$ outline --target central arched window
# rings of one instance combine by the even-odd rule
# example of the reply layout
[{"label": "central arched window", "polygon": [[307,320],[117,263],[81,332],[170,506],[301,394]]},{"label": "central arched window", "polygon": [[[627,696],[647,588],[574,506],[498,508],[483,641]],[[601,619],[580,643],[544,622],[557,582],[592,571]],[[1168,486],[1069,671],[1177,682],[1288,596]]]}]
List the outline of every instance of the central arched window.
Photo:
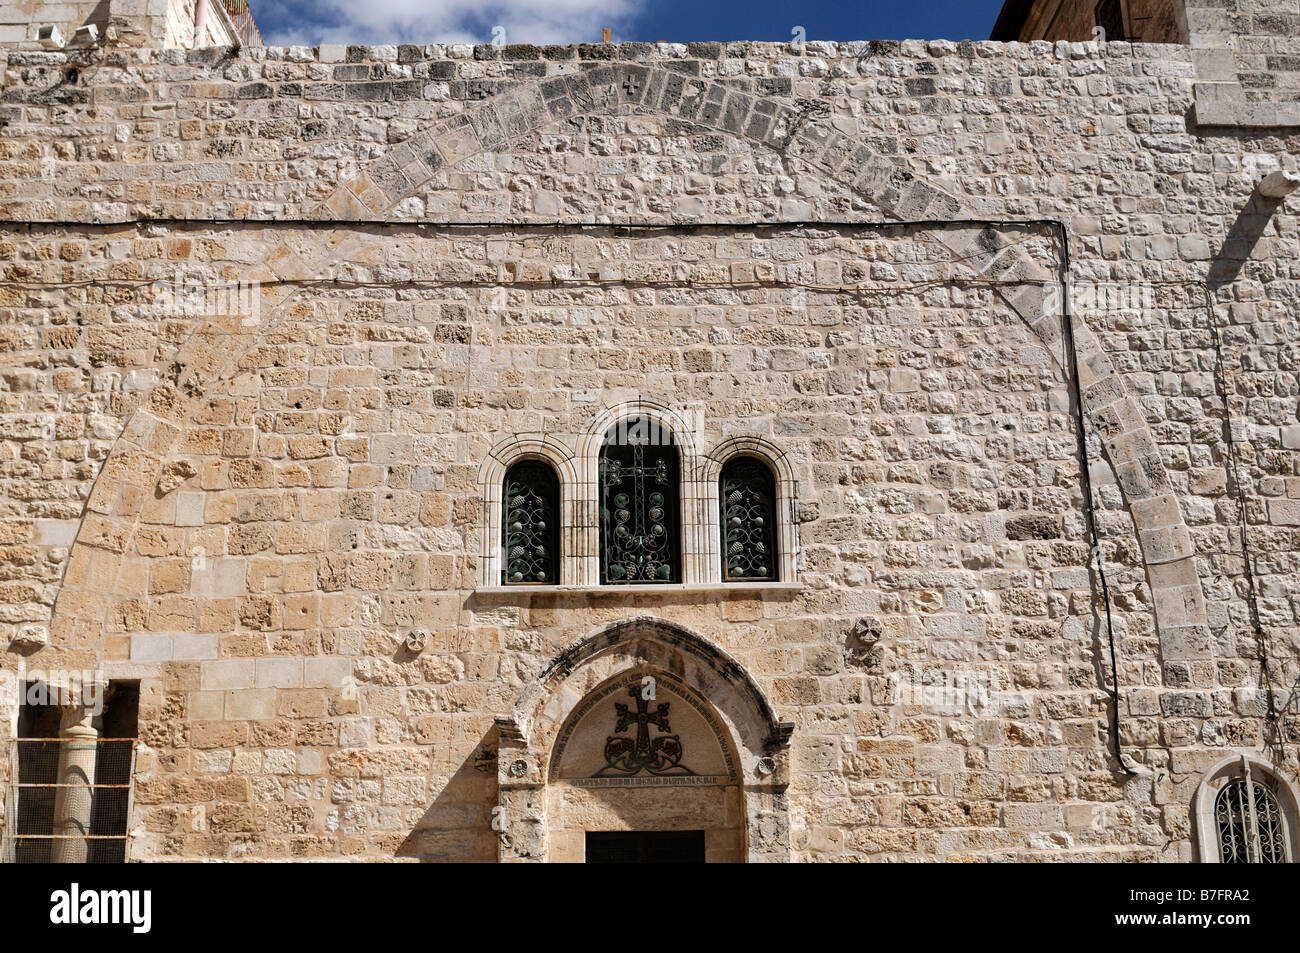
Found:
[{"label": "central arched window", "polygon": [[508,585],[532,584],[539,585],[558,583],[560,556],[559,483],[554,469],[546,463],[529,459],[514,464],[508,469],[504,481],[502,504],[502,583]]},{"label": "central arched window", "polygon": [[599,464],[601,581],[608,584],[671,583],[680,582],[679,512],[679,456],[670,430],[645,416],[623,420],[607,431],[600,453]]}]

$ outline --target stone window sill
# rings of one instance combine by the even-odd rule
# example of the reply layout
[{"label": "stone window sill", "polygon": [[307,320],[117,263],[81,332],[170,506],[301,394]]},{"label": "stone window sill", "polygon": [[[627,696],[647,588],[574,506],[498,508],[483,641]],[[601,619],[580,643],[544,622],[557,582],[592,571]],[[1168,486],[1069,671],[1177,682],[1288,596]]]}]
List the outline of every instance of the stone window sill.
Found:
[{"label": "stone window sill", "polygon": [[658,594],[662,595],[681,594],[698,594],[702,595],[782,593],[791,594],[803,591],[804,586],[797,582],[777,582],[739,583],[612,585],[542,585],[480,586],[475,591],[475,595],[491,595],[530,596],[581,595]]}]

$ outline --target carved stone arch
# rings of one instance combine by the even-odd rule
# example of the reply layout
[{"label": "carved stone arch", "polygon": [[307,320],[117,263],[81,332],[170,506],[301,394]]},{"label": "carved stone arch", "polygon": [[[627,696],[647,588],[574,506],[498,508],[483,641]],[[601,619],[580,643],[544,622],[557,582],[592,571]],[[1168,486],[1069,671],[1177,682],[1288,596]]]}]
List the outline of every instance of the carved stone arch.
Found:
[{"label": "carved stone arch", "polygon": [[[901,167],[896,159],[876,156],[864,142],[776,98],[759,98],[721,82],[680,74],[662,66],[628,63],[528,83],[424,130],[397,146],[314,210],[313,217],[342,223],[380,218],[428,179],[474,155],[499,149],[548,123],[573,116],[640,110],[712,127],[806,161],[877,205],[893,220],[949,222],[980,211],[977,198],[959,200]],[[143,501],[176,448],[183,425],[206,391],[269,326],[232,317],[208,321],[179,350],[170,379],[155,389],[129,421],[98,476],[67,563],[52,622],[51,646],[86,649],[103,638],[111,594]],[[1082,320],[1072,323],[1083,409],[1100,439],[1130,509],[1146,565],[1164,660],[1212,657],[1208,619],[1191,537],[1152,432],[1100,344]],[[1059,305],[1060,280],[991,228],[969,225],[940,231],[939,239],[976,274],[1008,283],[997,292],[1016,311],[1063,368],[1068,365]],[[377,251],[367,235],[324,229],[267,246],[239,278],[264,283],[257,295],[263,314],[277,314],[297,293],[275,282],[318,278],[340,263],[373,260]],[[706,540],[694,529],[683,541],[683,572],[687,582],[705,580]],[[594,487],[583,484],[585,499],[575,552],[598,552],[593,506]],[[588,557],[580,567],[579,584],[596,584],[599,574],[598,557]],[[706,525],[696,512],[692,527]]]},{"label": "carved stone arch", "polygon": [[512,711],[511,718],[530,738],[542,722],[555,724],[555,710],[547,708],[558,688],[584,665],[642,641],[658,643],[698,663],[696,678],[703,678],[711,671],[719,681],[692,683],[696,689],[709,696],[719,683],[728,687],[728,699],[734,695],[734,703],[724,706],[723,717],[743,713],[744,717],[731,717],[728,722],[743,748],[752,753],[755,761],[769,753],[771,747],[785,745],[791,726],[779,721],[764,691],[741,664],[713,642],[682,624],[652,616],[640,616],[607,624],[573,643],[551,660],[546,667],[522,692]]},{"label": "carved stone arch", "polygon": [[481,524],[484,529],[481,545],[478,582],[480,586],[500,585],[502,567],[501,546],[502,486],[507,472],[514,463],[530,459],[544,461],[555,469],[559,482],[561,522],[560,537],[560,585],[576,584],[580,561],[577,537],[581,507],[581,485],[573,451],[552,434],[512,434],[495,444],[481,465],[478,477],[479,494],[483,509]]},{"label": "carved stone arch", "polygon": [[647,398],[635,398],[606,408],[597,415],[578,439],[576,451],[576,464],[584,479],[594,480],[599,461],[599,450],[609,429],[621,421],[636,417],[646,417],[653,423],[670,431],[679,449],[683,477],[693,479],[698,476],[699,456],[695,438],[696,431],[679,411],[661,402]]},{"label": "carved stone arch", "polygon": [[722,467],[735,456],[749,455],[761,457],[770,465],[779,481],[797,485],[798,479],[794,464],[784,450],[765,438],[757,435],[741,435],[722,441],[703,457],[704,479],[715,480],[720,476]]},{"label": "carved stone arch", "polygon": [[789,860],[790,828],[786,791],[789,775],[789,741],[794,724],[778,720],[765,694],[740,663],[711,641],[679,624],[647,615],[607,625],[567,647],[522,691],[510,715],[498,718],[498,773],[503,813],[509,819],[501,841],[501,860],[547,860],[550,850],[546,809],[552,757],[561,731],[589,695],[623,674],[661,673],[668,682],[707,702],[728,737],[735,753],[744,802],[747,852],[750,860]]},{"label": "carved stone arch", "polygon": [[1249,754],[1234,754],[1214,764],[1204,775],[1193,796],[1192,811],[1195,826],[1198,858],[1202,863],[1220,863],[1219,834],[1216,821],[1216,804],[1218,796],[1227,784],[1249,778],[1269,790],[1275,798],[1281,817],[1283,840],[1287,862],[1300,862],[1300,800],[1295,787],[1270,764]]},{"label": "carved stone arch", "polygon": [[706,525],[708,550],[712,557],[708,560],[707,581],[722,583],[721,567],[723,544],[720,513],[719,483],[724,466],[734,458],[745,456],[755,457],[765,462],[773,472],[776,491],[777,543],[779,555],[779,581],[789,583],[796,581],[799,562],[800,544],[797,519],[798,481],[795,469],[787,454],[773,443],[757,435],[741,435],[723,441],[702,459],[701,481],[705,495],[704,510],[711,516]]},{"label": "carved stone arch", "polygon": [[829,118],[815,116],[789,98],[756,95],[726,82],[687,74],[653,63],[629,62],[590,68],[525,83],[425,129],[391,149],[353,179],[337,188],[312,214],[317,218],[337,220],[367,220],[383,217],[433,178],[482,153],[498,151],[511,142],[568,117],[639,113],[681,121],[753,142],[810,164],[876,205],[888,216],[904,222],[921,219],[953,220],[963,211],[962,202],[887,157],[879,156],[863,138],[840,131]]},{"label": "carved stone arch", "polygon": [[704,533],[703,486],[700,479],[700,460],[697,448],[696,431],[680,412],[660,402],[643,397],[618,403],[601,411],[578,439],[575,463],[585,494],[577,538],[585,555],[580,572],[581,584],[596,585],[600,584],[599,467],[601,449],[607,432],[622,421],[640,417],[671,433],[679,455],[680,477],[680,535],[682,580],[686,585],[704,582],[708,558],[707,539]]},{"label": "carved stone arch", "polygon": [[[494,151],[548,124],[574,116],[642,112],[696,123],[803,160],[868,200],[894,220],[950,222],[981,213],[979,198],[956,198],[902,166],[896,158],[877,155],[863,139],[837,129],[830,119],[815,119],[779,97],[757,97],[724,82],[685,75],[656,64],[620,63],[538,80],[495,97],[418,133],[389,151],[355,179],[339,188],[312,213],[322,219],[363,220],[382,216],[437,175],[482,152]],[[1098,434],[1129,508],[1146,565],[1164,660],[1209,658],[1211,654],[1208,618],[1190,534],[1152,431],[1094,334],[1081,319],[1072,321],[1082,407]],[[938,239],[974,274],[1007,283],[997,293],[1022,318],[1054,358],[1065,379],[1072,377],[1062,325],[1061,277],[1035,262],[1024,250],[989,226],[972,225],[939,231]],[[708,570],[696,555],[688,571],[684,548],[684,574],[688,581],[704,581]],[[683,547],[705,543],[683,537]]]}]

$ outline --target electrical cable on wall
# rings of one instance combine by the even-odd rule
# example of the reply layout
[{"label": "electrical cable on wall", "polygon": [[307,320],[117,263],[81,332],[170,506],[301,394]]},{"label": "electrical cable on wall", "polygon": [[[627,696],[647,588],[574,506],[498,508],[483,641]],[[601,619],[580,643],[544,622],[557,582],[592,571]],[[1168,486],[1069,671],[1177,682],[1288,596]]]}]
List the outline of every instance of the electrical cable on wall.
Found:
[{"label": "electrical cable on wall", "polygon": [[1223,428],[1230,490],[1236,494],[1242,565],[1248,597],[1245,601],[1260,661],[1260,669],[1268,709],[1266,716],[1267,731],[1265,741],[1277,745],[1279,764],[1284,757],[1286,743],[1273,689],[1273,679],[1270,673],[1270,654],[1258,607],[1259,596],[1253,550],[1250,544],[1246,491],[1233,433],[1229,383],[1213,294],[1207,283],[1200,286],[1204,294],[1212,345],[1215,353],[1215,382],[1223,407]]},{"label": "electrical cable on wall", "polygon": [[1119,688],[1117,656],[1112,614],[1112,603],[1096,520],[1090,470],[1091,464],[1087,444],[1077,351],[1074,338],[1071,293],[1071,265],[1068,232],[1063,223],[1058,223],[1060,244],[1061,290],[1063,305],[1063,326],[1066,348],[1071,365],[1070,378],[1071,402],[1075,410],[1077,442],[1080,461],[1085,520],[1090,538],[1092,555],[1103,598],[1111,668],[1111,730],[1116,758],[1127,775],[1143,774],[1148,769],[1139,769],[1125,753],[1122,745],[1120,712],[1121,702]]}]

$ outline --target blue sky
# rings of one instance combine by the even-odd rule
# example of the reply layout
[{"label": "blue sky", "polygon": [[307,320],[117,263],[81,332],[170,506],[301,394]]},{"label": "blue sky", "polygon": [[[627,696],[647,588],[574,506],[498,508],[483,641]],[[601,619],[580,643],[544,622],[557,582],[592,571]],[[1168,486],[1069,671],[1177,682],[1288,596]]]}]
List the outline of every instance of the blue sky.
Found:
[{"label": "blue sky", "polygon": [[509,43],[571,43],[600,41],[602,26],[612,28],[614,40],[681,42],[696,40],[741,40],[790,41],[795,26],[803,26],[808,40],[917,39],[987,39],[1003,0],[811,0],[794,4],[768,0],[447,0],[249,0],[267,44],[492,42],[494,27],[501,27]]}]

